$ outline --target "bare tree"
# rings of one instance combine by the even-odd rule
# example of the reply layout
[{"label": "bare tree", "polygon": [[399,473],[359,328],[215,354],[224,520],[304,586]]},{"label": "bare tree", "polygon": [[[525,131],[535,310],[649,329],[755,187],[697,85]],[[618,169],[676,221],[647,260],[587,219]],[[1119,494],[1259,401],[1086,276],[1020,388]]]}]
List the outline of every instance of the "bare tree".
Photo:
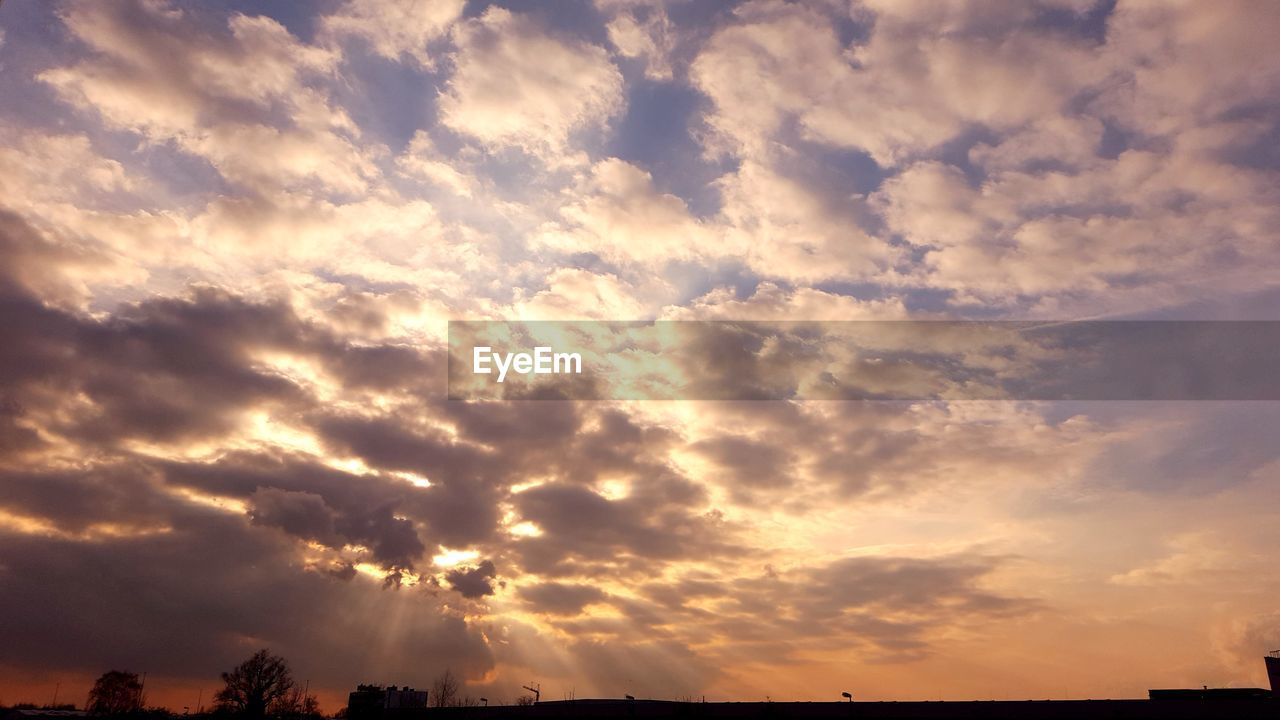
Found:
[{"label": "bare tree", "polygon": [[446,669],[433,683],[428,698],[429,704],[433,707],[456,707],[459,703],[460,683],[450,670]]},{"label": "bare tree", "polygon": [[530,706],[534,704],[534,697],[526,694],[518,697],[514,703],[518,706]]},{"label": "bare tree", "polygon": [[142,686],[137,673],[115,670],[111,670],[101,675],[95,682],[90,692],[87,708],[89,712],[100,714],[122,714],[140,711],[143,707]]},{"label": "bare tree", "polygon": [[289,698],[296,688],[287,663],[283,658],[273,655],[268,650],[262,649],[231,671],[222,673],[225,687],[216,694],[215,699],[220,709],[254,718],[265,717],[268,711],[278,712],[280,702]]},{"label": "bare tree", "polygon": [[295,683],[292,688],[268,707],[268,712],[272,717],[289,718],[296,718],[320,715],[317,701],[315,696],[309,694]]}]

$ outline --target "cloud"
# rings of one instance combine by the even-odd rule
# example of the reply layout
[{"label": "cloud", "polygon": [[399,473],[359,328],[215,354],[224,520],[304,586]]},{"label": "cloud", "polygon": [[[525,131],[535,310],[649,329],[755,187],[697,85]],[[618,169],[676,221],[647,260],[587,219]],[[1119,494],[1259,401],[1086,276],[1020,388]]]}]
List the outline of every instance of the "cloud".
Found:
[{"label": "cloud", "polygon": [[[6,36],[6,103],[0,126],[0,610],[12,624],[0,665],[50,677],[120,666],[160,668],[147,690],[207,680],[267,644],[340,700],[356,681],[415,682],[451,666],[490,698],[513,697],[532,676],[586,693],[736,696],[807,696],[853,671],[890,697],[909,697],[927,675],[952,695],[983,695],[992,683],[1054,692],[1025,671],[1028,656],[1045,664],[1043,676],[1120,695],[1144,690],[1116,679],[1150,661],[1199,664],[1212,642],[1251,662],[1276,626],[1265,605],[1276,426],[1267,408],[1123,408],[1116,404],[445,401],[444,319],[462,317],[832,320],[964,316],[1065,318],[1151,310],[1174,317],[1203,295],[1269,318],[1277,243],[1276,75],[1268,63],[1277,19],[1245,3],[934,2],[754,3],[705,12],[691,5],[601,0],[592,12],[464,10],[461,3],[337,2],[275,17],[139,0],[31,5]],[[770,388],[785,380],[768,361],[777,340],[730,330],[700,344],[692,378]],[[869,390],[924,386],[937,363],[887,341],[866,358],[842,335],[822,360],[857,374]],[[952,336],[946,346],[975,384],[1019,358]],[[718,372],[714,362],[746,347],[761,361]],[[1223,664],[1223,682],[1245,683],[1253,666]],[[1160,627],[1190,628],[1192,641],[1170,640]]]},{"label": "cloud", "polygon": [[761,321],[835,321],[907,319],[908,313],[900,298],[889,298],[881,300],[862,300],[846,295],[824,291],[809,287],[785,288],[772,280],[759,283],[748,298],[740,298],[729,288],[716,288],[683,306],[670,306],[665,309],[662,319],[677,320],[710,320],[715,319]]},{"label": "cloud", "polygon": [[[204,507],[178,505],[169,519],[175,530],[163,535],[110,538],[95,542],[72,541],[6,532],[0,555],[0,573],[24,577],[23,583],[4,582],[0,603],[18,628],[0,653],[0,663],[99,671],[102,666],[155,664],[171,677],[209,677],[241,660],[259,644],[268,643],[319,685],[346,686],[350,669],[340,658],[354,635],[380,639],[387,617],[400,617],[395,633],[405,642],[390,643],[362,669],[379,675],[403,667],[413,653],[429,650],[439,657],[437,672],[448,662],[456,671],[481,672],[492,666],[492,656],[482,636],[463,622],[438,612],[422,612],[431,602],[424,595],[381,591],[367,580],[344,582],[302,567],[293,544],[280,535],[253,531],[241,520]],[[53,636],[79,638],[75,652],[41,639]],[[89,581],[95,586],[93,592],[69,593],[58,589]],[[349,612],[355,604],[363,604],[367,612]],[[192,558],[200,558],[198,571],[192,567]]]},{"label": "cloud", "polygon": [[[828,20],[819,10],[769,2],[749,3],[735,12],[741,21],[718,31],[692,65],[693,80],[716,104],[710,123],[748,153],[756,156],[790,117],[798,123],[801,136],[832,145],[859,148],[885,167],[937,146],[978,122],[994,128],[1014,127],[1061,104],[1092,66],[1087,47],[1049,35],[1039,35],[1008,21],[1021,13],[992,10],[990,3],[968,3],[943,12],[924,8],[919,4],[873,6],[875,25],[867,44],[844,49]],[[950,32],[939,32],[942,21],[925,14],[950,14]],[[1004,36],[992,43],[990,35]]]},{"label": "cloud", "polygon": [[459,568],[446,572],[445,578],[453,588],[467,598],[475,599],[494,594],[494,590],[492,581],[496,576],[496,569],[492,561],[486,560],[474,567]]},{"label": "cloud", "polygon": [[521,516],[541,529],[542,535],[518,540],[513,546],[525,570],[553,577],[618,564],[623,568],[645,564],[631,561],[675,559],[700,555],[710,556],[736,553],[728,527],[713,514],[697,512],[705,501],[705,490],[683,478],[669,477],[634,484],[631,495],[622,499],[611,500],[592,490],[563,483],[545,484],[519,493],[512,501]]},{"label": "cloud", "polygon": [[545,225],[536,239],[538,243],[565,252],[594,253],[614,262],[632,260],[649,265],[657,265],[689,259],[715,252],[716,237],[692,217],[685,203],[680,198],[656,191],[651,174],[634,165],[612,157],[594,164],[589,177],[578,190],[579,201],[560,207],[563,224]]},{"label": "cloud", "polygon": [[725,248],[731,248],[760,276],[807,284],[830,280],[857,280],[878,277],[899,258],[900,251],[864,229],[865,208],[862,198],[831,193],[832,188],[802,177],[792,177],[771,162],[745,160],[735,172],[718,179],[723,201],[721,215],[725,223]]},{"label": "cloud", "polygon": [[578,615],[588,606],[603,600],[608,596],[596,586],[549,582],[520,588],[520,596],[537,611],[557,615]]},{"label": "cloud", "polygon": [[612,0],[597,0],[596,5],[612,15],[606,26],[610,42],[624,57],[641,59],[644,63],[645,78],[658,81],[671,80],[673,76],[671,57],[675,43],[676,29],[668,16],[665,7],[660,3],[644,3],[616,2]]},{"label": "cloud", "polygon": [[254,523],[279,528],[292,535],[333,546],[337,543],[334,514],[320,495],[302,491],[291,491],[260,487],[252,494],[249,515]]},{"label": "cloud", "polygon": [[565,267],[554,270],[547,279],[548,287],[516,303],[514,314],[522,320],[623,319],[641,319],[650,314],[636,297],[635,288],[614,274],[593,272],[583,269]]},{"label": "cloud", "polygon": [[434,67],[434,60],[427,52],[428,44],[445,35],[462,13],[465,0],[454,0],[423,2],[419,0],[395,0],[391,2],[373,2],[369,0],[349,0],[331,14],[323,17],[321,21],[325,30],[337,36],[351,36],[363,38],[378,56],[391,60],[397,60],[406,55],[413,58],[424,67]]},{"label": "cloud", "polygon": [[528,17],[499,8],[489,8],[483,15],[459,25],[453,35],[458,49],[453,58],[455,69],[439,102],[441,122],[454,131],[476,139],[491,149],[519,148],[548,162],[570,160],[571,137],[576,131],[602,127],[623,107],[622,77],[602,48],[580,41],[562,40],[547,33]]},{"label": "cloud", "polygon": [[1221,547],[1222,543],[1214,538],[1203,533],[1187,533],[1169,541],[1171,554],[1156,560],[1147,566],[1134,568],[1110,578],[1110,582],[1117,585],[1143,587],[1176,585],[1182,583],[1204,582],[1208,578],[1216,578],[1212,582],[1222,582],[1232,575],[1243,571],[1247,559],[1229,549]]},{"label": "cloud", "polygon": [[98,244],[72,237],[53,237],[40,231],[21,217],[4,209],[0,209],[0,260],[5,261],[0,273],[0,291],[6,296],[36,296],[51,304],[64,307],[79,305],[92,294],[88,285],[100,282],[110,282],[109,278],[126,281],[140,281],[146,279],[117,255]]},{"label": "cloud", "polygon": [[1,185],[10,203],[30,202],[71,201],[87,205],[97,202],[99,195],[134,190],[137,186],[119,161],[103,157],[95,152],[88,136],[81,134],[43,134],[33,131],[17,131],[6,127],[3,131],[3,145],[0,149],[0,165],[7,169]]},{"label": "cloud", "polygon": [[720,468],[723,478],[731,485],[741,484],[749,487],[777,487],[789,485],[792,480],[790,470],[795,461],[784,448],[738,436],[725,436],[701,441],[692,445],[692,449],[704,455]]},{"label": "cloud", "polygon": [[1204,6],[1193,4],[1165,6],[1141,3],[1117,6],[1109,27],[1108,46],[1113,73],[1124,82],[1111,84],[1096,102],[1099,110],[1145,135],[1170,136],[1226,121],[1231,117],[1261,119],[1258,111],[1272,110],[1280,80],[1274,71],[1258,72],[1257,60],[1268,45],[1268,37],[1280,27],[1280,20],[1270,13],[1258,13],[1245,2],[1227,2]]},{"label": "cloud", "polygon": [[[829,648],[833,641],[888,662],[915,662],[931,654],[930,640],[944,627],[953,629],[1023,615],[1036,610],[1036,602],[984,590],[981,581],[1001,564],[1001,559],[974,555],[961,555],[928,559],[886,556],[846,558],[779,569],[768,565],[763,573],[748,573],[711,582],[692,579],[670,582],[654,581],[645,587],[646,594],[666,600],[654,611],[652,624],[694,633],[700,644],[712,646],[716,655],[761,661],[771,658],[799,662],[805,651]],[[631,637],[626,631],[614,632],[621,639]],[[588,632],[590,624],[572,626]],[[631,607],[633,615],[644,612],[638,607]]]},{"label": "cloud", "polygon": [[586,640],[572,643],[571,651],[586,680],[610,695],[615,696],[629,692],[641,696],[662,696],[689,697],[704,687],[716,675],[716,667],[677,642],[654,641],[620,644]]},{"label": "cloud", "polygon": [[418,130],[403,153],[396,160],[397,169],[404,174],[430,182],[448,189],[457,195],[472,198],[475,180],[461,172],[437,150],[430,136],[424,131]]},{"label": "cloud", "polygon": [[339,56],[332,51],[302,43],[276,20],[260,16],[234,15],[220,31],[196,33],[185,12],[162,3],[134,1],[119,4],[75,3],[62,16],[67,28],[93,51],[89,59],[40,72],[38,78],[79,109],[97,113],[109,126],[137,132],[152,143],[174,142],[185,151],[206,159],[229,181],[255,188],[309,185],[342,192],[362,191],[378,172],[369,154],[352,143],[358,131],[352,120],[305,80],[335,71]]}]

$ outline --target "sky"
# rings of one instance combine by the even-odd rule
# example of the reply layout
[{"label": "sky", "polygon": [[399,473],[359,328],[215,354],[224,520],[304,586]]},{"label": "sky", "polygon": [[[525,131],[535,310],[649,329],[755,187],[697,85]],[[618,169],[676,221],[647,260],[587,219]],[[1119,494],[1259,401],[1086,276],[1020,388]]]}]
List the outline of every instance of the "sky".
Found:
[{"label": "sky", "polygon": [[501,2],[328,0],[309,3],[11,0],[0,6],[0,663],[0,702],[82,701],[94,677],[110,668],[146,672],[149,702],[179,708],[210,699],[220,673],[264,646],[284,656],[331,712],[360,681],[425,687],[447,667],[496,704],[539,682],[543,696],[736,699],[908,699],[1144,697],[1148,687],[1266,686],[1260,655],[1279,646],[1280,409],[1275,402],[978,402],[448,401],[445,377],[448,320],[1280,319],[1280,58],[1280,9],[1268,2],[903,0]]}]

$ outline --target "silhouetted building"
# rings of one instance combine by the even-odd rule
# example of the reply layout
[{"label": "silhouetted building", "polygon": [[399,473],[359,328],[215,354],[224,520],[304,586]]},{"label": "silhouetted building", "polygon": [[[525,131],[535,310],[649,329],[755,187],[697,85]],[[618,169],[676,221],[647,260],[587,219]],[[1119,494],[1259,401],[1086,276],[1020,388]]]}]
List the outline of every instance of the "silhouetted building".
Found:
[{"label": "silhouetted building", "polygon": [[1280,694],[1280,651],[1272,651],[1265,659],[1271,689],[1251,688],[1211,688],[1205,687],[1198,689],[1152,689],[1148,691],[1150,700],[1171,701],[1176,700],[1187,701],[1269,700]]},{"label": "silhouetted building", "polygon": [[1272,697],[1271,691],[1259,688],[1204,688],[1200,689],[1155,689],[1149,690],[1149,699],[1155,701],[1183,700],[1216,701],[1251,700],[1266,700]]},{"label": "silhouetted building", "polygon": [[420,709],[427,707],[428,692],[424,690],[416,690],[407,686],[400,688],[396,686],[363,685],[357,685],[356,691],[350,693],[348,703],[348,718],[355,720],[362,718],[377,718],[387,710]]},{"label": "silhouetted building", "polygon": [[350,720],[851,720],[1070,720],[1089,718],[1122,720],[1280,720],[1280,691],[1280,662],[1280,650],[1267,656],[1266,667],[1273,690],[1246,688],[1151,689],[1148,699],[966,701],[780,702],[700,702],[641,699],[584,699],[539,702],[535,704],[428,708],[426,692],[361,684],[350,696],[348,713]]}]

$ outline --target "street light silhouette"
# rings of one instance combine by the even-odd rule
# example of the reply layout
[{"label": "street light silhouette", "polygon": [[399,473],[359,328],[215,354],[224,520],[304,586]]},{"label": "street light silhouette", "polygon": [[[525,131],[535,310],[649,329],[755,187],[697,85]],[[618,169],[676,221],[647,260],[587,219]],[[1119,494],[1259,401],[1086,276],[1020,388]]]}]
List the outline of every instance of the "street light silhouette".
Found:
[{"label": "street light silhouette", "polygon": [[529,691],[534,693],[534,703],[537,704],[540,700],[540,683],[536,683],[537,687],[522,686],[522,688]]},{"label": "street light silhouette", "polygon": [[844,698],[848,698],[849,702],[852,702],[853,700],[851,693],[847,692],[842,692],[841,695]]},{"label": "street light silhouette", "polygon": [[482,697],[481,696],[480,701],[485,704],[484,705],[486,708],[488,704],[488,698]]}]

